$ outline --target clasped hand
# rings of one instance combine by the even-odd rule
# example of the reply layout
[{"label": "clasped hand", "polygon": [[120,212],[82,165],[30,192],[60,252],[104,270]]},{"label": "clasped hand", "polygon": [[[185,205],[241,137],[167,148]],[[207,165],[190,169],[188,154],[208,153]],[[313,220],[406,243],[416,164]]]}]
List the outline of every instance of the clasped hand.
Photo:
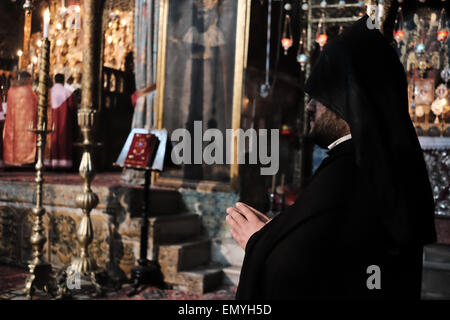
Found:
[{"label": "clasped hand", "polygon": [[235,207],[230,207],[226,209],[227,214],[226,221],[230,225],[231,229],[231,234],[237,243],[245,250],[246,245],[249,239],[254,233],[258,231],[266,224],[271,220],[267,216],[255,209],[241,202],[237,202]]}]

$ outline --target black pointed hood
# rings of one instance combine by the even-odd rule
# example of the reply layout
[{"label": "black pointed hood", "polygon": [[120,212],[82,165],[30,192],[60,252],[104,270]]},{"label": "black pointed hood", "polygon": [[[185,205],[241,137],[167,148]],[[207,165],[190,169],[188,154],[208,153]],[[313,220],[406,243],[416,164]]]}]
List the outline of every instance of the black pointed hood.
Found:
[{"label": "black pointed hood", "polygon": [[434,203],[422,151],[408,112],[407,83],[405,72],[394,49],[378,30],[369,28],[366,15],[324,47],[312,72],[305,86],[305,92],[335,112],[348,122],[352,134],[362,193],[367,205],[363,210],[369,210],[380,217],[387,230],[398,245],[417,243],[423,244],[435,241],[434,216]]}]

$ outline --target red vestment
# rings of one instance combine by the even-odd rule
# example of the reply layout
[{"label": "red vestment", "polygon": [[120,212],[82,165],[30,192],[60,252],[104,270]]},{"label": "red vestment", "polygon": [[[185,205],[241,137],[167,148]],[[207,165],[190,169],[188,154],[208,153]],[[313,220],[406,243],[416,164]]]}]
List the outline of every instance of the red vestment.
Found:
[{"label": "red vestment", "polygon": [[51,90],[52,121],[54,126],[54,130],[51,135],[50,162],[46,162],[46,164],[54,168],[72,168],[72,149],[73,145],[72,136],[72,120],[75,108],[75,101],[72,95],[72,92],[66,88],[62,84],[56,83]]},{"label": "red vestment", "polygon": [[11,87],[8,92],[7,109],[3,135],[3,151],[4,163],[7,165],[13,165],[17,166],[27,164],[31,164],[35,162],[36,150],[36,137],[34,133],[29,131],[30,123],[35,127],[38,101],[37,96],[30,85],[22,85],[18,84]]}]

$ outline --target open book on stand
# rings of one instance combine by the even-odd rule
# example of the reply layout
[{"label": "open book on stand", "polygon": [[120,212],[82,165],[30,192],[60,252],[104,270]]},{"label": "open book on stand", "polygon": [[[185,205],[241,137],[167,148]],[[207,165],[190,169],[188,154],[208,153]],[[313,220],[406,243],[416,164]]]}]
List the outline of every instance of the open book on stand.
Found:
[{"label": "open book on stand", "polygon": [[167,139],[167,132],[165,129],[157,130],[155,129],[149,130],[138,128],[131,131],[115,164],[122,167],[159,171],[163,170]]}]

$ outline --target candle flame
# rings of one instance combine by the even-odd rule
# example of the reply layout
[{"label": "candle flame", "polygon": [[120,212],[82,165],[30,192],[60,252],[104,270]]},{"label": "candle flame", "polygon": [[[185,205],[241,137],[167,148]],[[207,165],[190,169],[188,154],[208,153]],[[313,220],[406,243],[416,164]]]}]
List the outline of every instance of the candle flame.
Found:
[{"label": "candle flame", "polygon": [[50,21],[50,12],[48,8],[44,11],[44,23],[48,24]]}]

